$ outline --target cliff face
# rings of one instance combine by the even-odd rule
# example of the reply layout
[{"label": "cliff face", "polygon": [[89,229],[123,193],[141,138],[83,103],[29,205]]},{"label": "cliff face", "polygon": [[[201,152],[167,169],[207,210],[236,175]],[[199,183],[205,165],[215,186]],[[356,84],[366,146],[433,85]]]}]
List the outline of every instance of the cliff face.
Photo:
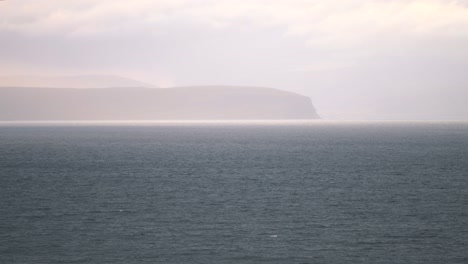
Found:
[{"label": "cliff face", "polygon": [[202,120],[285,119],[316,119],[318,116],[309,98],[301,95],[270,88],[219,86],[202,86],[198,87],[181,87],[162,89],[136,88],[71,89],[7,87],[0,87],[0,120],[8,121],[15,120]]}]

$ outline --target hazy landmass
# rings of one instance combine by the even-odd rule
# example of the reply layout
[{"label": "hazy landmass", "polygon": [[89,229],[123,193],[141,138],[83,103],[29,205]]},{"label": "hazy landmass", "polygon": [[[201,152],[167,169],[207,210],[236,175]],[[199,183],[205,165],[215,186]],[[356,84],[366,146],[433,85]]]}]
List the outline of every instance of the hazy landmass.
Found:
[{"label": "hazy landmass", "polygon": [[321,116],[329,120],[468,120],[468,0],[300,0],[296,1],[276,0],[237,1],[233,0],[166,0],[162,1],[138,0],[63,0],[2,0],[0,6],[0,75],[13,75],[0,82],[0,87],[101,88],[106,87],[149,87],[146,83],[125,82],[84,76],[58,81],[54,78],[31,78],[26,75],[60,75],[107,74],[124,76],[150,83],[159,88],[200,84],[225,84],[245,86],[276,87],[311,97]]},{"label": "hazy landmass", "polygon": [[44,76],[36,75],[38,76],[22,75],[11,75],[7,76],[0,76],[0,86],[7,87],[37,87],[60,88],[96,88],[119,87],[155,87],[154,85],[129,78],[112,75],[89,75],[67,76]]},{"label": "hazy landmass", "polygon": [[283,119],[314,119],[319,118],[309,97],[294,93],[270,88],[252,87],[218,86],[196,86],[192,87],[180,87],[161,89],[141,88],[114,88],[92,89],[21,87],[0,87],[0,120],[6,121],[23,120],[37,121],[42,120],[206,120]]}]

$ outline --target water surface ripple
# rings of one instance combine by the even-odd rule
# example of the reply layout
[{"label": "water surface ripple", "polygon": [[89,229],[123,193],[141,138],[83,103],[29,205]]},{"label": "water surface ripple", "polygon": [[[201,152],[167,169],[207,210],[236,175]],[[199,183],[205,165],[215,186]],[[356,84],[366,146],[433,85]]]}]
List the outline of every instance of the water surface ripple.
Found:
[{"label": "water surface ripple", "polygon": [[172,124],[148,126],[18,126],[10,125],[0,127],[0,263],[123,263],[367,263],[371,264],[388,263],[468,263],[468,123],[351,123],[347,124],[295,125],[254,125]]}]

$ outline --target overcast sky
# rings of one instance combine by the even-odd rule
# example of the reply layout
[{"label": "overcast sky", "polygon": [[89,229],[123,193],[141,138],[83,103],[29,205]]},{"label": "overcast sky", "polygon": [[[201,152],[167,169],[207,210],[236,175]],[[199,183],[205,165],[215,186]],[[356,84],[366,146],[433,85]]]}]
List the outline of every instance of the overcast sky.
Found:
[{"label": "overcast sky", "polygon": [[32,74],[37,75],[111,74],[129,77],[156,84],[160,87],[215,84],[266,86],[297,92],[311,97],[321,116],[330,119],[468,119],[468,1],[430,0],[171,0],[0,0],[0,75]]}]

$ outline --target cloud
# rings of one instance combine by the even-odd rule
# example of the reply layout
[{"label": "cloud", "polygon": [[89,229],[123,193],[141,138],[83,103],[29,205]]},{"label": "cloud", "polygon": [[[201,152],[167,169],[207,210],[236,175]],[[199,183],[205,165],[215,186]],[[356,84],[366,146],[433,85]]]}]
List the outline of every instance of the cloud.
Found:
[{"label": "cloud", "polygon": [[[231,28],[242,28],[253,31],[261,31],[270,28],[282,28],[282,38],[297,38],[302,40],[305,46],[330,55],[323,67],[328,68],[332,65],[350,64],[349,59],[364,58],[376,53],[394,52],[404,48],[411,48],[413,52],[422,52],[418,48],[422,42],[427,42],[431,39],[468,39],[468,9],[464,2],[441,0],[395,0],[391,1],[375,0],[353,0],[349,1],[333,0],[322,1],[316,0],[185,0],[99,0],[25,0],[3,2],[0,11],[0,32],[11,32],[28,35],[49,35],[67,38],[92,38],[96,36],[154,36],[171,34],[175,26],[194,31],[203,28],[210,30],[227,30]],[[454,56],[468,56],[465,49]],[[311,65],[310,69],[323,68]]]},{"label": "cloud", "polygon": [[24,0],[3,2],[0,10],[1,20],[0,29],[30,34],[51,34],[80,35],[110,33],[129,33],[142,27],[156,33],[167,23],[180,22],[188,24],[197,23],[216,28],[234,25],[244,20],[257,27],[280,26],[285,27],[289,35],[303,35],[315,38],[340,42],[344,39],[359,42],[365,37],[388,33],[395,33],[404,35],[425,34],[438,34],[449,35],[468,34],[468,9],[462,2],[442,0],[412,0],[406,1],[356,0],[349,1],[333,0],[322,1],[312,0],[259,0],[255,1],[239,0],[127,0],[102,0],[98,1],[88,0]]}]

